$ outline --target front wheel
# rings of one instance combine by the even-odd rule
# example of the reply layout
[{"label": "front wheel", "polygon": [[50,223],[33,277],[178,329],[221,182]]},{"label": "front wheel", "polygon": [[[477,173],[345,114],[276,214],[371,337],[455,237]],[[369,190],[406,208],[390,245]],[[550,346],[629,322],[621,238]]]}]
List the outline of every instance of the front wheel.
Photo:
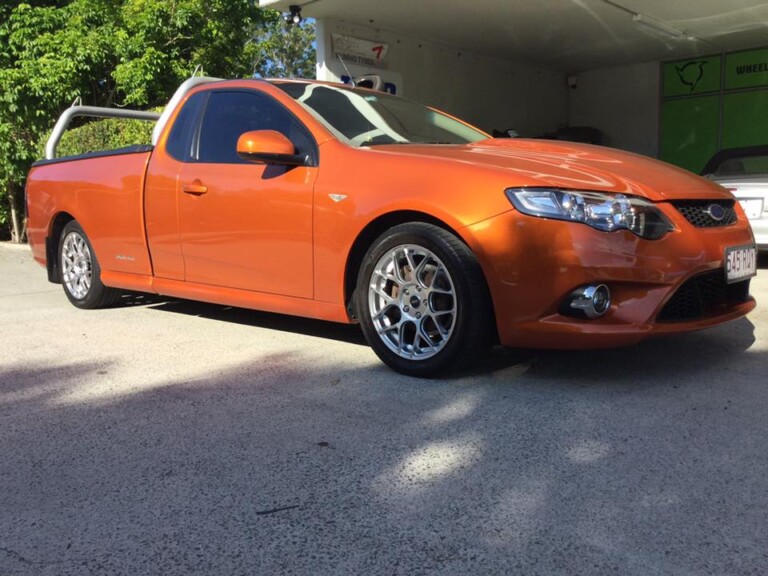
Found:
[{"label": "front wheel", "polygon": [[121,291],[104,286],[100,279],[100,268],[91,244],[79,223],[73,220],[66,224],[61,235],[59,247],[59,268],[61,272],[61,279],[65,294],[72,304],[79,308],[88,309],[102,308],[114,305],[121,298]]},{"label": "front wheel", "polygon": [[436,226],[424,223],[410,223],[394,227],[375,242],[364,258],[358,278],[356,294],[356,308],[366,340],[382,361],[395,370],[413,376],[428,377],[463,369],[482,356],[492,343],[494,326],[490,298],[481,268],[469,248],[452,234]]}]

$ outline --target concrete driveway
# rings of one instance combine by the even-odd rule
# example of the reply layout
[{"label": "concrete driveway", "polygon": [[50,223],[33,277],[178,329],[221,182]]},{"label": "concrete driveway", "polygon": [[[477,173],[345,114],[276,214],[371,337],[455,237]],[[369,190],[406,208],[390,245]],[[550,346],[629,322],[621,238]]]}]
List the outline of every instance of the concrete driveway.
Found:
[{"label": "concrete driveway", "polygon": [[338,574],[435,575],[764,575],[768,571],[768,270],[762,269],[752,288],[761,303],[750,317],[710,331],[649,342],[629,349],[580,353],[496,351],[475,373],[444,381],[414,380],[387,370],[364,344],[357,328],[188,302],[133,297],[125,307],[99,311],[75,310],[23,247],[0,247],[0,575],[334,575]]}]

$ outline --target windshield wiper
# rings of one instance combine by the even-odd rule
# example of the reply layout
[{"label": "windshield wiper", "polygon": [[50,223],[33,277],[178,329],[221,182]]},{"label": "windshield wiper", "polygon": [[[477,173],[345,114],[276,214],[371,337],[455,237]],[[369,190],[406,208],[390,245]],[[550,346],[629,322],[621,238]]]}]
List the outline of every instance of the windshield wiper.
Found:
[{"label": "windshield wiper", "polygon": [[424,141],[426,142],[418,141],[395,141],[391,142],[373,142],[364,144],[367,146],[392,145],[441,145],[460,144],[455,142],[441,141]]},{"label": "windshield wiper", "polygon": [[362,145],[367,146],[371,146],[392,145],[404,145],[413,144],[413,142],[403,141],[393,141],[391,142],[371,142],[365,143]]}]

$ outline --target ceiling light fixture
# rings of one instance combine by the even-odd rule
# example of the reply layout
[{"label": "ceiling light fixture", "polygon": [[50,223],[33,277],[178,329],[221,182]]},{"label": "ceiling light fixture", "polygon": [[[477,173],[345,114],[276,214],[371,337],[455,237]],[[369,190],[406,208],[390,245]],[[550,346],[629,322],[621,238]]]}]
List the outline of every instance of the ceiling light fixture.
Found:
[{"label": "ceiling light fixture", "polygon": [[633,22],[639,27],[656,34],[669,38],[681,40],[694,40],[694,38],[684,32],[671,27],[661,22],[639,13],[635,13],[632,17]]},{"label": "ceiling light fixture", "polygon": [[703,40],[697,38],[683,31],[676,29],[657,19],[647,15],[636,12],[614,0],[601,0],[606,4],[631,16],[632,20],[637,27],[657,37],[676,40],[697,41],[702,42]]}]

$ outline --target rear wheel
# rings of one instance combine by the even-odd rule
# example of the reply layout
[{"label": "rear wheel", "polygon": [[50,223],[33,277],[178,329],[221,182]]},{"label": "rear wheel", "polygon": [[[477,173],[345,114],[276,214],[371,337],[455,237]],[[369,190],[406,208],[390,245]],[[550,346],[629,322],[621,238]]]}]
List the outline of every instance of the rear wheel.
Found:
[{"label": "rear wheel", "polygon": [[423,223],[398,225],[380,237],[369,250],[361,266],[356,294],[356,308],[364,334],[369,344],[385,364],[402,373],[415,376],[428,377],[462,369],[478,359],[489,347],[493,337],[492,309],[487,287],[480,266],[469,248],[452,234],[436,226]]},{"label": "rear wheel", "polygon": [[121,298],[121,291],[104,286],[100,279],[100,267],[92,247],[81,226],[75,221],[71,221],[65,225],[61,235],[59,247],[59,268],[64,292],[72,304],[79,308],[88,309],[102,308],[114,305]]}]

